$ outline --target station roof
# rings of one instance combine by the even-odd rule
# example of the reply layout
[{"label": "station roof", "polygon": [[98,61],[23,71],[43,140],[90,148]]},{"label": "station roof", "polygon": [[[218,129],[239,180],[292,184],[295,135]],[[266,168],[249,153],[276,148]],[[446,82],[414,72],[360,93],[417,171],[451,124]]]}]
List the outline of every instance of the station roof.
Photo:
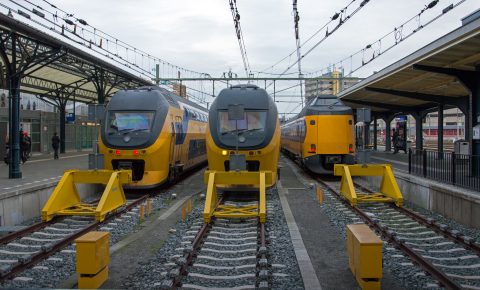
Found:
[{"label": "station roof", "polygon": [[152,84],[148,81],[125,70],[80,49],[12,17],[0,13],[0,34],[2,38],[2,48],[10,62],[12,61],[12,44],[10,37],[11,32],[15,32],[18,36],[17,42],[21,48],[17,53],[17,60],[21,58],[26,59],[35,52],[43,60],[30,66],[23,75],[20,90],[23,92],[35,94],[45,98],[54,99],[60,96],[54,94],[60,90],[67,93],[69,98],[88,103],[97,102],[98,97],[95,79],[101,78],[105,80],[103,89],[108,96],[120,89],[135,87]]},{"label": "station roof", "polygon": [[480,66],[480,19],[478,19],[466,23],[459,28],[436,40],[404,58],[396,62],[349,88],[339,93],[338,97],[347,104],[355,108],[364,107],[370,107],[373,112],[402,112],[416,110],[428,110],[438,106],[438,100],[448,99],[454,102],[462,97],[469,96],[471,92],[455,76],[439,73],[429,72],[425,67],[456,69],[464,71],[474,71]]}]

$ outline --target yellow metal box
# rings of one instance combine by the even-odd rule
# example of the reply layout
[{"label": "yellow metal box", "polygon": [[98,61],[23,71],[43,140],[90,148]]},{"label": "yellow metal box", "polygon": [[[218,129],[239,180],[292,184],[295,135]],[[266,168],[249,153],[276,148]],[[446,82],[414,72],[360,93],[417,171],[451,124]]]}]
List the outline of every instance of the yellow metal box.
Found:
[{"label": "yellow metal box", "polygon": [[366,280],[358,278],[357,277],[357,281],[362,290],[380,290],[381,288],[381,281],[378,279],[370,280]]},{"label": "yellow metal box", "polygon": [[356,224],[354,225],[348,225],[348,230],[351,234],[353,242],[353,255],[349,256],[349,260],[353,258],[354,267],[355,271],[353,272],[357,279],[380,279],[382,276],[382,248],[383,242],[366,224]]},{"label": "yellow metal box", "polygon": [[349,259],[349,267],[353,275],[355,276],[355,272],[354,253],[354,237],[352,232],[350,229],[350,225],[347,225],[347,251]]},{"label": "yellow metal box", "polygon": [[106,232],[97,232],[93,231],[86,234],[75,240],[76,244],[76,268],[77,272],[81,274],[85,274],[94,275],[98,273],[103,269],[109,264],[109,237],[110,233]]},{"label": "yellow metal box", "polygon": [[78,288],[81,289],[98,289],[108,278],[108,267],[104,267],[100,272],[95,275],[89,275],[79,274],[78,281]]}]

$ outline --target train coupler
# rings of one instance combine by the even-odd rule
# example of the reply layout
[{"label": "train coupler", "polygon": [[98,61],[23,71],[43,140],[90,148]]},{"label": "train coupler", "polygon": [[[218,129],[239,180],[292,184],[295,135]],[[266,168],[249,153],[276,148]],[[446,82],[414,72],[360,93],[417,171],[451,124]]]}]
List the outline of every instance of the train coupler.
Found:
[{"label": "train coupler", "polygon": [[[395,203],[399,208],[403,203],[403,197],[395,178],[390,164],[364,164],[362,165],[358,164],[354,165],[336,164],[334,166],[334,176],[341,176],[341,186],[340,191],[345,198],[349,201],[352,206],[356,206],[358,203],[375,202]],[[355,189],[352,177],[354,176],[378,176],[382,178],[379,192],[371,193],[357,193]]]},{"label": "train coupler", "polygon": [[[258,217],[261,223],[266,223],[266,184],[272,184],[273,175],[271,171],[250,172],[248,171],[205,171],[204,180],[207,185],[206,201],[204,211],[204,223],[210,223],[213,217],[226,218],[251,218]],[[259,200],[258,205],[247,205],[243,206],[225,205],[220,205],[217,196],[217,186],[228,187],[243,186],[250,185],[254,188],[258,189],[259,193]]]}]

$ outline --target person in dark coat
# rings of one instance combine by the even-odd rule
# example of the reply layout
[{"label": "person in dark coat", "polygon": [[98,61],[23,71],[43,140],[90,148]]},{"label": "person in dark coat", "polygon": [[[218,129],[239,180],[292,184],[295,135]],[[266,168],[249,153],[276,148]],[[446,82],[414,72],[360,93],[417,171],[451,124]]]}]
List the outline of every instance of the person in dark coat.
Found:
[{"label": "person in dark coat", "polygon": [[25,163],[28,159],[30,157],[31,149],[31,139],[27,132],[23,132],[23,136],[21,139],[21,145],[22,155],[21,155],[23,163]]},{"label": "person in dark coat", "polygon": [[55,132],[51,140],[52,142],[52,147],[54,150],[54,159],[58,159],[59,158],[58,153],[60,143],[60,139],[56,132]]},{"label": "person in dark coat", "polygon": [[394,154],[398,153],[399,149],[398,146],[399,140],[399,136],[400,138],[398,131],[394,129],[393,130],[393,134],[392,138],[394,150]]}]

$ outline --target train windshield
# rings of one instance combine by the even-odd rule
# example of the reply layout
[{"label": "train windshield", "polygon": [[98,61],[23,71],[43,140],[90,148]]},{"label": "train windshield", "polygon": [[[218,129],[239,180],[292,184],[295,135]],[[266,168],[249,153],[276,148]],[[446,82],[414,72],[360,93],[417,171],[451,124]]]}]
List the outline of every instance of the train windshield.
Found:
[{"label": "train windshield", "polygon": [[344,105],[339,99],[335,98],[318,98],[315,103],[315,106],[344,106]]},{"label": "train windshield", "polygon": [[265,111],[245,111],[243,120],[229,120],[227,111],[219,111],[219,123],[220,133],[225,134],[231,132],[235,132],[236,130],[244,132],[261,131],[265,131],[267,112]]},{"label": "train windshield", "polygon": [[135,132],[145,132],[149,133],[151,130],[155,113],[154,111],[112,111],[108,113],[107,128],[107,133],[112,134],[118,133]]}]

